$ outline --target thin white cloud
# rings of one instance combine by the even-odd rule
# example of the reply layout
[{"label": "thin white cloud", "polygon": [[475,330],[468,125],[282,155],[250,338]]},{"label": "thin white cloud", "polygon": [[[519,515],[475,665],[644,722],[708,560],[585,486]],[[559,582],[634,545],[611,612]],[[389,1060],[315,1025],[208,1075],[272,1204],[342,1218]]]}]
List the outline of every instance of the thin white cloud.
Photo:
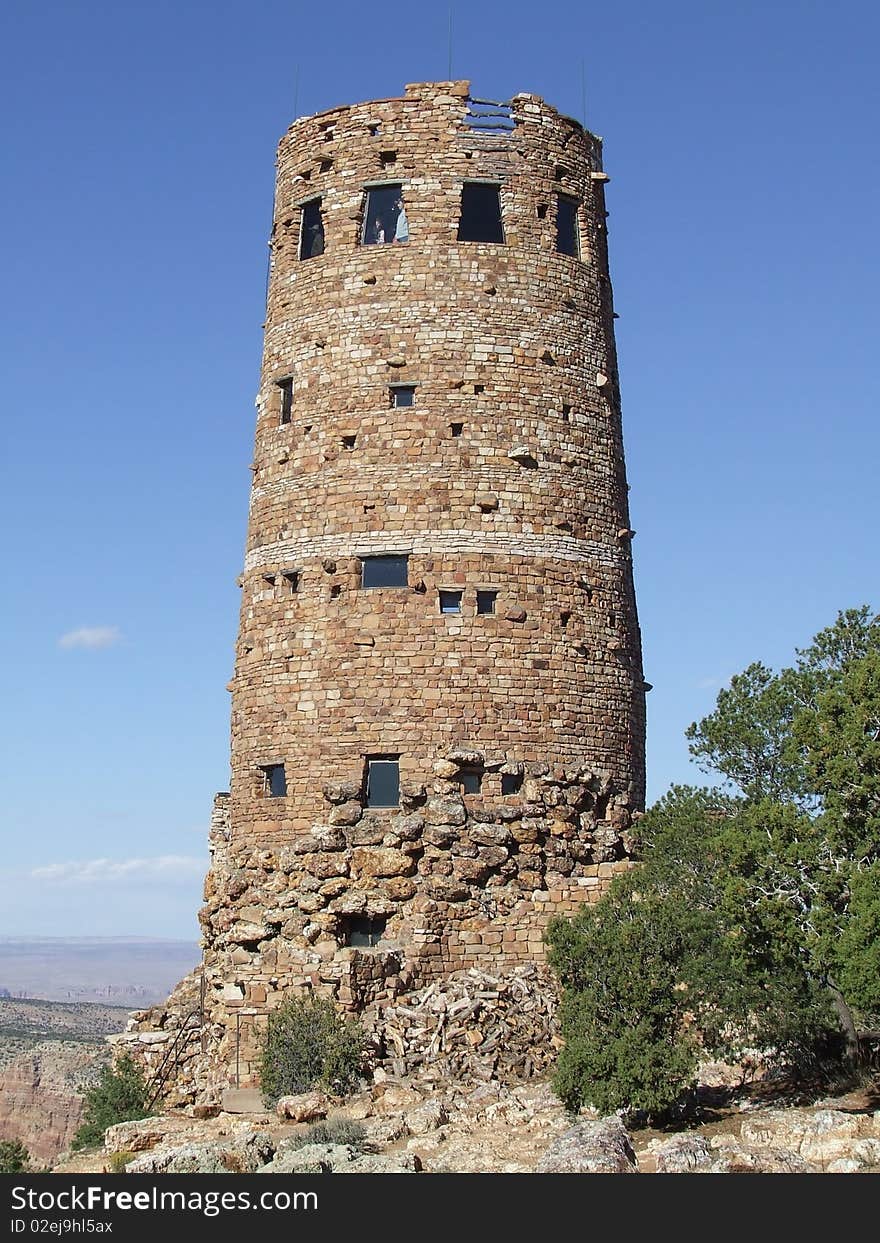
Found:
[{"label": "thin white cloud", "polygon": [[56,863],[32,869],[29,875],[32,880],[59,885],[92,885],[161,884],[186,882],[203,876],[207,867],[207,860],[190,856],[165,855],[148,858],[135,858],[119,860],[104,858]]},{"label": "thin white cloud", "polygon": [[121,641],[122,636],[118,626],[96,626],[94,627],[81,627],[66,633],[59,638],[58,645],[63,649],[81,648],[91,650],[98,650],[107,648],[115,645]]},{"label": "thin white cloud", "polygon": [[713,675],[699,679],[696,683],[696,688],[701,690],[714,689],[720,689],[729,685],[732,675],[729,674],[725,675]]}]

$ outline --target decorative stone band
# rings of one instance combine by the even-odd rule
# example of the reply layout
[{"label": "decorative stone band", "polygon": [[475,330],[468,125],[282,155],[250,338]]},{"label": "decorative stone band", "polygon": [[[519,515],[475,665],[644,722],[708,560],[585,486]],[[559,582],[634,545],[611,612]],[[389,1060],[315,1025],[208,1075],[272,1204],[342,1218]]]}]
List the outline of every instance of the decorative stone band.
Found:
[{"label": "decorative stone band", "polygon": [[521,534],[511,535],[474,533],[457,530],[440,530],[407,534],[399,532],[373,532],[368,535],[342,535],[286,540],[265,544],[248,552],[245,559],[245,571],[314,558],[392,554],[436,555],[454,553],[500,553],[531,558],[600,564],[610,567],[622,564],[628,559],[626,550],[597,542],[557,536]]},{"label": "decorative stone band", "polygon": [[[444,472],[443,479],[452,485],[464,488],[469,480],[472,487],[478,480],[481,490],[495,489],[504,494],[512,492],[520,498],[524,495],[523,489],[512,488],[509,451],[494,450],[494,457],[480,453],[477,463],[453,478],[449,476],[449,466],[438,451],[435,458],[411,467],[395,462],[393,480],[398,489],[405,490],[410,486],[414,494],[437,472]],[[343,458],[342,464],[328,463],[306,474],[301,473],[267,483],[255,484],[251,491],[251,504],[280,500],[292,495],[302,499],[304,495],[334,488],[350,490],[352,474],[350,462]],[[544,444],[537,441],[530,453],[545,471],[556,471],[560,478],[553,481],[553,487],[560,490],[560,494],[583,495],[584,482],[572,474],[572,467],[588,473],[592,481],[596,474],[595,462],[588,460],[586,446],[562,441],[549,452]],[[390,475],[388,463],[373,465],[357,461],[357,482],[364,486],[368,481],[388,482]],[[561,456],[568,460],[560,463]],[[449,442],[438,441],[438,445]]]}]

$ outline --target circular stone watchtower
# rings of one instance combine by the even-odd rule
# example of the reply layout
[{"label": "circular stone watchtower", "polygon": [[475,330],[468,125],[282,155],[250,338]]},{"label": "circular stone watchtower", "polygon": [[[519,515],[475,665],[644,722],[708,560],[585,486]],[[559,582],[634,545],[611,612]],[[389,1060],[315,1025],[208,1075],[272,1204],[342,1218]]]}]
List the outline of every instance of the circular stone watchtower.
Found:
[{"label": "circular stone watchtower", "polygon": [[545,920],[596,896],[626,860],[629,818],[644,800],[644,686],[631,566],[629,523],[606,240],[601,141],[529,93],[501,105],[474,100],[465,81],[408,85],[404,97],[341,107],[296,121],[280,143],[241,619],[232,694],[232,786],[217,804],[203,924],[214,1017],[260,1012],[290,987],[322,982],[350,1006],[473,963],[497,968],[539,956]]}]

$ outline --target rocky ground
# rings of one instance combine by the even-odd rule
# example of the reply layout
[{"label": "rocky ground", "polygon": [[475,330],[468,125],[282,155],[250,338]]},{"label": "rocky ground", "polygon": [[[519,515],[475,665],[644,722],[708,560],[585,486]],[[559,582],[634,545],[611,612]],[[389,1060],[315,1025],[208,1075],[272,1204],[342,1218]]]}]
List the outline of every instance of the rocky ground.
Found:
[{"label": "rocky ground", "polygon": [[316,1093],[283,1100],[276,1111],[245,1116],[222,1113],[210,1118],[193,1118],[183,1111],[109,1129],[103,1151],[83,1154],[55,1165],[58,1172],[122,1170],[133,1172],[484,1172],[507,1173],[562,1172],[681,1173],[880,1172],[880,1111],[874,1112],[875,1097],[865,1092],[805,1106],[762,1104],[747,1096],[709,1111],[699,1124],[676,1132],[626,1129],[618,1118],[568,1117],[545,1081],[510,1087],[491,1082],[476,1087],[451,1084],[439,1089],[381,1076],[369,1089],[343,1102],[333,1102]]}]

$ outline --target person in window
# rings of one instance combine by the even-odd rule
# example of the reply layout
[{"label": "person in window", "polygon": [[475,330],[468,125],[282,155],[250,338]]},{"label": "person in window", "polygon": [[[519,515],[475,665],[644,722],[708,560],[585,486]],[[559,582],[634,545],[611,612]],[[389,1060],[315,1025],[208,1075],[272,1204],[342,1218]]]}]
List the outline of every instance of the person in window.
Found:
[{"label": "person in window", "polygon": [[308,241],[307,253],[309,257],[315,257],[324,254],[324,234],[322,222],[318,219],[311,227],[311,232]]},{"label": "person in window", "polygon": [[408,222],[402,198],[398,198],[395,203],[395,207],[398,213],[395,230],[394,239],[395,244],[409,241]]}]

